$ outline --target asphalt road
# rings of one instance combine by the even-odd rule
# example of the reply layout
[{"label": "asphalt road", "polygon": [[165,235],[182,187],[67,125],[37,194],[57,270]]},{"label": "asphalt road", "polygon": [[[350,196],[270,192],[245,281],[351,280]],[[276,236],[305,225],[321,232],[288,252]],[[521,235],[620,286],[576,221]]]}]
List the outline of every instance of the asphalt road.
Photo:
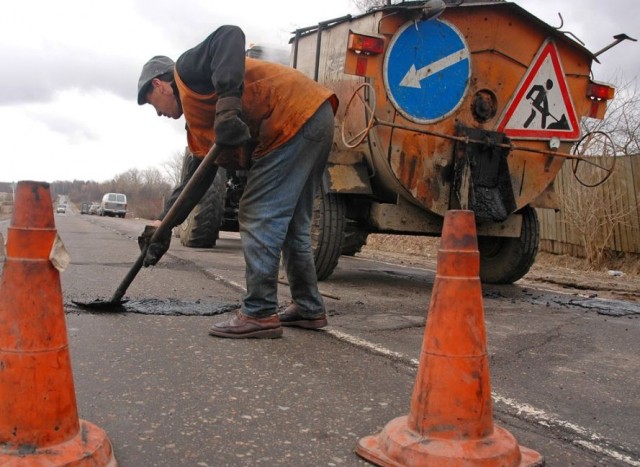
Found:
[{"label": "asphalt road", "polygon": [[[244,268],[238,235],[225,233],[214,250],[184,249],[176,238],[158,267],[142,270],[128,291],[125,313],[89,313],[74,306],[70,301],[110,297],[138,255],[135,239],[145,223],[141,220],[101,218],[68,211],[55,217],[57,229],[73,261],[61,277],[78,405],[81,417],[107,430],[120,466],[316,465],[366,465],[352,452],[358,440],[381,429],[391,419],[408,413],[436,267],[412,268],[395,261],[378,262],[369,258],[343,258],[332,278],[321,283],[331,324],[323,331],[286,330],[283,340],[228,340],[209,337],[206,329],[223,313],[238,304],[243,291]],[[513,286],[484,286],[483,296],[496,423],[510,431],[522,445],[541,452],[549,465],[640,466],[640,312],[637,303],[592,300],[572,291],[560,291],[526,282],[526,278]],[[283,305],[290,299],[284,284],[278,294]],[[5,233],[8,221],[2,221],[0,233]]]}]

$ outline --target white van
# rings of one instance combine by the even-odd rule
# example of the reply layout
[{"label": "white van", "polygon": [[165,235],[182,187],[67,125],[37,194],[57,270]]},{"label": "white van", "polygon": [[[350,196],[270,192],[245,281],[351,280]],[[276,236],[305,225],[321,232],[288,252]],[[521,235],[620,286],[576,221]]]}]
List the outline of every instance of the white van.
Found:
[{"label": "white van", "polygon": [[103,196],[98,213],[101,216],[110,216],[112,217],[117,216],[123,218],[125,217],[127,210],[127,199],[125,194],[117,193],[108,193]]}]

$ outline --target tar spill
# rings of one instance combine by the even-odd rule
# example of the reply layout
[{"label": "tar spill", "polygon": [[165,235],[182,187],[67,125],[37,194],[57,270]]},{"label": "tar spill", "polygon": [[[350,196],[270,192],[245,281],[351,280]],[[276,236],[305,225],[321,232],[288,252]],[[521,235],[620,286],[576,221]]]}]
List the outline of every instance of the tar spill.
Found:
[{"label": "tar spill", "polygon": [[[139,300],[129,300],[119,305],[101,310],[95,310],[96,313],[114,312],[116,313],[121,312],[136,313],[150,315],[168,315],[199,316],[213,316],[231,311],[240,307],[238,303],[207,302],[197,301],[192,302],[175,299],[143,299]],[[69,311],[90,311],[73,303],[71,304],[66,303],[65,308]]]}]

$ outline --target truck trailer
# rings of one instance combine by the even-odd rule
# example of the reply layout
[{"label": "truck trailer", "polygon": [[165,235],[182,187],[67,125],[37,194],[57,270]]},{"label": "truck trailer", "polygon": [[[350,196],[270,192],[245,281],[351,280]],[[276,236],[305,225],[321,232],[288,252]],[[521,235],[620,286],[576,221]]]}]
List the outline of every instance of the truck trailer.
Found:
[{"label": "truck trailer", "polygon": [[[604,119],[607,102],[614,97],[614,87],[591,78],[591,65],[598,58],[571,35],[556,29],[514,3],[502,1],[450,1],[432,0],[384,5],[357,16],[348,15],[296,30],[291,41],[291,65],[334,91],[339,99],[333,148],[323,180],[322,192],[316,197],[312,235],[318,278],[329,278],[342,254],[357,254],[370,233],[440,236],[445,212],[451,209],[473,210],[477,223],[481,281],[488,283],[511,283],[525,276],[535,259],[539,241],[539,224],[535,208],[560,209],[552,183],[566,159],[575,164],[583,159],[576,149],[584,139],[580,123],[583,118]],[[242,171],[222,174],[216,190],[226,190],[225,210],[206,207],[206,198],[196,210],[206,224],[229,230],[238,229],[234,217],[242,190]],[[186,239],[198,224],[192,215],[187,223]],[[217,212],[213,223],[206,210]]]}]

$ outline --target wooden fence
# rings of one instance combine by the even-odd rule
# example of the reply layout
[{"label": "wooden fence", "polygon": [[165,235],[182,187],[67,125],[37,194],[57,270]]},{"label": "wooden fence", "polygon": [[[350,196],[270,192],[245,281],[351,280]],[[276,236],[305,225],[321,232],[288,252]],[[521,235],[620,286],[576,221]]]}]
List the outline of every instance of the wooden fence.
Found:
[{"label": "wooden fence", "polygon": [[[598,224],[608,224],[610,231],[607,249],[618,252],[640,254],[640,154],[617,157],[614,171],[610,178],[603,184],[597,187],[587,188],[580,185],[573,175],[571,161],[565,162],[554,183],[563,208],[557,212],[547,209],[537,209],[540,222],[540,250],[558,254],[567,254],[580,257],[585,257],[585,227],[589,235],[589,229],[596,229]],[[607,237],[603,236],[598,240],[601,242]],[[599,218],[588,218],[597,214]],[[571,214],[562,211],[572,210]]]}]

